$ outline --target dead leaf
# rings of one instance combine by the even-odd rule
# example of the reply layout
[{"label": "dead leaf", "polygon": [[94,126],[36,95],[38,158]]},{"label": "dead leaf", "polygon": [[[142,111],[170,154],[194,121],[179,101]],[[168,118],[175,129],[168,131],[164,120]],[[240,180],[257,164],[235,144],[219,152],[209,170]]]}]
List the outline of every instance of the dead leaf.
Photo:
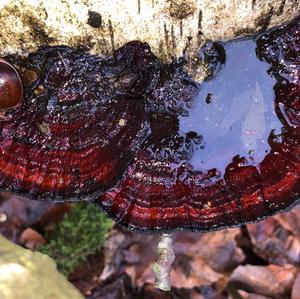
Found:
[{"label": "dead leaf", "polygon": [[46,243],[46,241],[44,237],[36,231],[30,228],[26,228],[22,233],[20,237],[20,241],[26,248],[34,250],[38,249],[40,247]]},{"label": "dead leaf", "polygon": [[300,299],[300,272],[298,272],[298,273],[293,286],[291,295],[291,299]]},{"label": "dead leaf", "polygon": [[69,209],[70,205],[68,204],[54,204],[54,203],[31,200],[21,197],[13,195],[7,192],[0,192],[0,215],[5,215],[5,221],[0,222],[0,233],[7,237],[9,239],[16,243],[20,243],[20,237],[23,230],[29,227],[39,227],[43,228],[50,224],[59,221]]},{"label": "dead leaf", "polygon": [[275,218],[271,217],[263,221],[253,224],[246,225],[253,245],[253,249],[256,254],[262,258],[270,263],[280,265],[291,264],[298,265],[300,261],[300,240],[289,231],[284,228]]},{"label": "dead leaf", "polygon": [[297,271],[296,267],[290,266],[281,267],[274,265],[270,265],[265,267],[261,266],[245,265],[247,266],[239,266],[235,269],[230,278],[230,282],[238,288],[246,291],[251,293],[255,293],[276,298],[282,298],[290,292]]}]

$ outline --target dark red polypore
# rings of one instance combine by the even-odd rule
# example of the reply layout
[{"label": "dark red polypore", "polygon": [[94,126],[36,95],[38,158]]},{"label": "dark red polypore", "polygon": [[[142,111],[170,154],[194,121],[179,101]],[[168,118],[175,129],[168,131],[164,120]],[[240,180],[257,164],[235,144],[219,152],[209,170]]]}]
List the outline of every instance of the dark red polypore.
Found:
[{"label": "dark red polypore", "polygon": [[[207,231],[258,220],[290,207],[297,202],[300,194],[300,73],[300,23],[297,21],[292,24],[269,32],[256,38],[256,43],[251,39],[240,40],[223,44],[226,54],[222,68],[211,72],[214,76],[200,86],[200,90],[197,97],[190,84],[181,84],[175,94],[169,80],[160,89],[153,92],[153,107],[165,107],[152,112],[151,123],[151,134],[144,146],[137,154],[118,186],[99,198],[96,202],[100,206],[119,223],[133,229],[156,230],[185,229]],[[185,106],[186,96],[180,97],[187,91],[195,99]],[[174,102],[177,106],[181,102],[187,113],[181,113],[176,109],[172,109]],[[172,103],[163,104],[163,95],[167,99],[169,94],[173,94]],[[220,46],[216,47],[220,51]]]},{"label": "dark red polypore", "polygon": [[95,197],[115,185],[122,176],[133,156],[147,136],[148,118],[143,94],[155,86],[159,73],[158,61],[146,43],[132,42],[119,49],[114,57],[103,59],[66,47],[45,47],[30,55],[22,65],[22,69],[28,69],[38,74],[37,80],[25,89],[24,98],[20,106],[8,112],[4,120],[0,120],[0,188],[24,194],[34,198],[42,198],[55,200],[86,199]]},{"label": "dark red polypore", "polygon": [[23,89],[21,80],[15,68],[11,64],[4,60],[0,58],[0,112],[3,112],[15,107],[21,102],[23,94]]}]

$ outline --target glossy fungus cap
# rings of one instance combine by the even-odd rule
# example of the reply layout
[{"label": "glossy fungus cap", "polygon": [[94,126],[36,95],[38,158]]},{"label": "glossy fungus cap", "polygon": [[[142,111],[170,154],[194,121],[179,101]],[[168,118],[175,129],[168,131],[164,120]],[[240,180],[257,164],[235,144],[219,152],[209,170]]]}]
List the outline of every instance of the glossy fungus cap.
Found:
[{"label": "glossy fungus cap", "polygon": [[255,221],[283,210],[298,202],[300,188],[300,117],[300,22],[296,20],[293,24],[272,30],[253,39],[243,39],[221,44],[211,43],[203,48],[200,57],[204,57],[211,66],[211,71],[207,81],[201,84],[198,93],[194,89],[194,84],[181,77],[181,87],[175,73],[157,90],[152,93],[152,101],[164,107],[158,112],[154,111],[151,115],[151,134],[128,168],[126,174],[116,188],[99,197],[95,202],[115,218],[117,222],[130,228],[155,231],[178,229],[197,231],[208,231]]},{"label": "glossy fungus cap", "polygon": [[88,199],[95,197],[115,185],[126,169],[128,164],[147,136],[148,126],[147,110],[142,96],[157,80],[159,72],[157,58],[151,53],[148,45],[140,42],[132,42],[119,49],[114,57],[103,59],[66,47],[44,47],[29,56],[21,67],[38,73],[38,77],[34,83],[25,89],[24,99],[20,105],[11,111],[7,118],[0,120],[0,188],[23,194],[33,198],[42,198],[56,201]]},{"label": "glossy fungus cap", "polygon": [[113,57],[102,58],[66,47],[45,47],[29,55],[20,65],[20,69],[30,70],[31,83],[25,85],[23,101],[4,115],[0,122],[0,188],[20,193],[33,198],[42,198],[56,201],[73,200],[88,200],[97,205],[119,223],[129,228],[147,231],[167,231],[175,229],[183,229],[195,231],[208,231],[259,220],[297,204],[300,190],[300,21],[296,20],[291,24],[274,29],[253,38],[236,40],[225,43],[210,42],[201,49],[198,57],[207,66],[209,75],[204,83],[194,82],[178,61],[167,65],[159,63],[146,43],[132,42],[117,50]]}]

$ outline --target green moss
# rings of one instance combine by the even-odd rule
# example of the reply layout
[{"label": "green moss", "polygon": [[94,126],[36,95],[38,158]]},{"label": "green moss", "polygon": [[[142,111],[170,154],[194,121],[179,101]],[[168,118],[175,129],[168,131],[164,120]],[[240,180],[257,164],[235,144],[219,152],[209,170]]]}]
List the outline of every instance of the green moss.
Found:
[{"label": "green moss", "polygon": [[81,262],[85,260],[87,256],[96,252],[103,244],[107,234],[112,226],[112,221],[95,207],[89,204],[83,203],[75,205],[59,224],[52,230],[46,234],[46,238],[49,242],[41,248],[40,251],[54,258],[57,263],[59,270],[66,275],[70,274],[75,267]]}]

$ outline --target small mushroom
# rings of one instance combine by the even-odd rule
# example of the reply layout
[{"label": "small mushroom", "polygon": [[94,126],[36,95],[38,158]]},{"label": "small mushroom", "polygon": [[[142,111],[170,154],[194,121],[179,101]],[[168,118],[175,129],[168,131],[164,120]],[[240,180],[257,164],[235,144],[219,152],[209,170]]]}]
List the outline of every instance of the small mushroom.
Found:
[{"label": "small mushroom", "polygon": [[0,112],[4,112],[10,109],[14,108],[19,105],[22,100],[23,94],[23,89],[22,82],[19,75],[17,71],[10,63],[3,59],[0,59]]}]

